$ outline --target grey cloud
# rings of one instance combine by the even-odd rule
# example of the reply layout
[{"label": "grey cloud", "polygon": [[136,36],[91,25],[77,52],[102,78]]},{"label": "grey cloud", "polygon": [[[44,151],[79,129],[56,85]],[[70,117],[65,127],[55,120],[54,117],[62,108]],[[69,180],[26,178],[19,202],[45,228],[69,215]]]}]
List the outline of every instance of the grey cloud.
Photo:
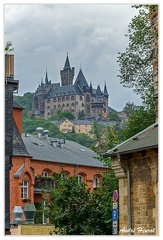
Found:
[{"label": "grey cloud", "polygon": [[118,73],[118,67],[117,60],[118,52],[124,51],[127,46],[128,41],[124,36],[127,32],[127,26],[130,22],[132,17],[136,14],[136,10],[132,9],[130,5],[90,4],[86,5],[72,4],[41,4],[23,5],[6,5],[5,10],[5,39],[12,41],[14,49],[15,61],[15,78],[20,80],[19,96],[28,91],[34,92],[41,80],[45,78],[46,66],[48,70],[48,75],[51,80],[56,82],[60,81],[60,70],[63,68],[67,52],[68,52],[71,66],[75,67],[75,79],[77,75],[81,64],[85,76],[88,82],[92,81],[93,87],[96,88],[98,83],[103,88],[105,80],[107,85],[110,97],[110,103],[112,107],[118,110],[122,109],[127,101],[135,102],[136,105],[141,103],[140,98],[134,94],[132,89],[123,88],[117,77]]}]

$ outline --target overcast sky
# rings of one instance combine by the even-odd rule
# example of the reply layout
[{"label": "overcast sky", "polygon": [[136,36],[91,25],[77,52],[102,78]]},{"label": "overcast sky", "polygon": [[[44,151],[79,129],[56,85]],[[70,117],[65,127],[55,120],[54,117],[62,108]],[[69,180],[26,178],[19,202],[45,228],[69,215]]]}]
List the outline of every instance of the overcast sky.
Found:
[{"label": "overcast sky", "polygon": [[88,84],[91,82],[95,89],[99,85],[103,91],[105,81],[107,86],[109,95],[109,106],[119,111],[123,108],[128,101],[133,102],[137,105],[141,104],[140,97],[135,94],[132,89],[125,88],[120,84],[117,76],[119,73],[119,67],[117,61],[118,52],[124,52],[129,40],[124,36],[127,32],[128,26],[133,16],[137,15],[137,10],[133,8],[128,4],[103,4],[49,4],[37,4],[33,5],[17,4],[6,4],[4,17],[5,19],[5,41],[12,41],[14,49],[15,61],[15,79],[20,81],[18,95],[22,95],[26,92],[34,92],[40,83],[42,78],[45,79],[46,67],[48,72],[48,78],[53,82],[60,82],[60,70],[63,69],[67,53],[69,57],[71,67],[75,67],[75,73],[74,82],[81,67]]}]

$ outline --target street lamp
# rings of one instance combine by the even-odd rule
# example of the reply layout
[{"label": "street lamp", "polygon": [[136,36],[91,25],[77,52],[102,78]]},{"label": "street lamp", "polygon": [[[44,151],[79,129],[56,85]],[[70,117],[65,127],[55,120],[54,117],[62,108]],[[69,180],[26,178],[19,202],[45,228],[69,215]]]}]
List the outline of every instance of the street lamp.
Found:
[{"label": "street lamp", "polygon": [[20,222],[22,217],[23,211],[21,206],[14,206],[14,208],[13,212],[12,212],[14,216],[14,220],[18,222]]}]

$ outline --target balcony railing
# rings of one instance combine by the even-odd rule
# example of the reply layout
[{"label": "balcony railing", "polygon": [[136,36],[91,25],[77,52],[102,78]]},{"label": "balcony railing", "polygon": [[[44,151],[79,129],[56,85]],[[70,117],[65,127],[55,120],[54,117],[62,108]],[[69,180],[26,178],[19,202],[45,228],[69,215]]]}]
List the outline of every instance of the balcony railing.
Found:
[{"label": "balcony railing", "polygon": [[55,184],[53,180],[52,179],[44,178],[35,178],[34,191],[35,192],[42,192],[44,189],[44,191],[48,191],[49,187],[51,189],[53,189],[55,188]]}]

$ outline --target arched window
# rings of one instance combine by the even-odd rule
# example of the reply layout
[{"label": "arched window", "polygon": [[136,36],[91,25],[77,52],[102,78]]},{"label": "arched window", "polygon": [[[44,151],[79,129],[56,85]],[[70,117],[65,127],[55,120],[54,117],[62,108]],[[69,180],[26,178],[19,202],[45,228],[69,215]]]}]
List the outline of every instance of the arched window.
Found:
[{"label": "arched window", "polygon": [[78,183],[83,182],[83,176],[82,175],[78,175]]},{"label": "arched window", "polygon": [[28,198],[28,181],[24,180],[23,182],[22,180],[21,193],[21,198],[24,199]]},{"label": "arched window", "polygon": [[93,187],[96,188],[100,186],[101,180],[101,176],[100,175],[96,175],[95,177],[94,175],[93,183]]},{"label": "arched window", "polygon": [[47,177],[48,177],[48,172],[44,171],[42,171],[42,176]]},{"label": "arched window", "polygon": [[81,171],[78,175],[78,180],[79,184],[81,182],[86,182],[86,174],[82,172]]}]

